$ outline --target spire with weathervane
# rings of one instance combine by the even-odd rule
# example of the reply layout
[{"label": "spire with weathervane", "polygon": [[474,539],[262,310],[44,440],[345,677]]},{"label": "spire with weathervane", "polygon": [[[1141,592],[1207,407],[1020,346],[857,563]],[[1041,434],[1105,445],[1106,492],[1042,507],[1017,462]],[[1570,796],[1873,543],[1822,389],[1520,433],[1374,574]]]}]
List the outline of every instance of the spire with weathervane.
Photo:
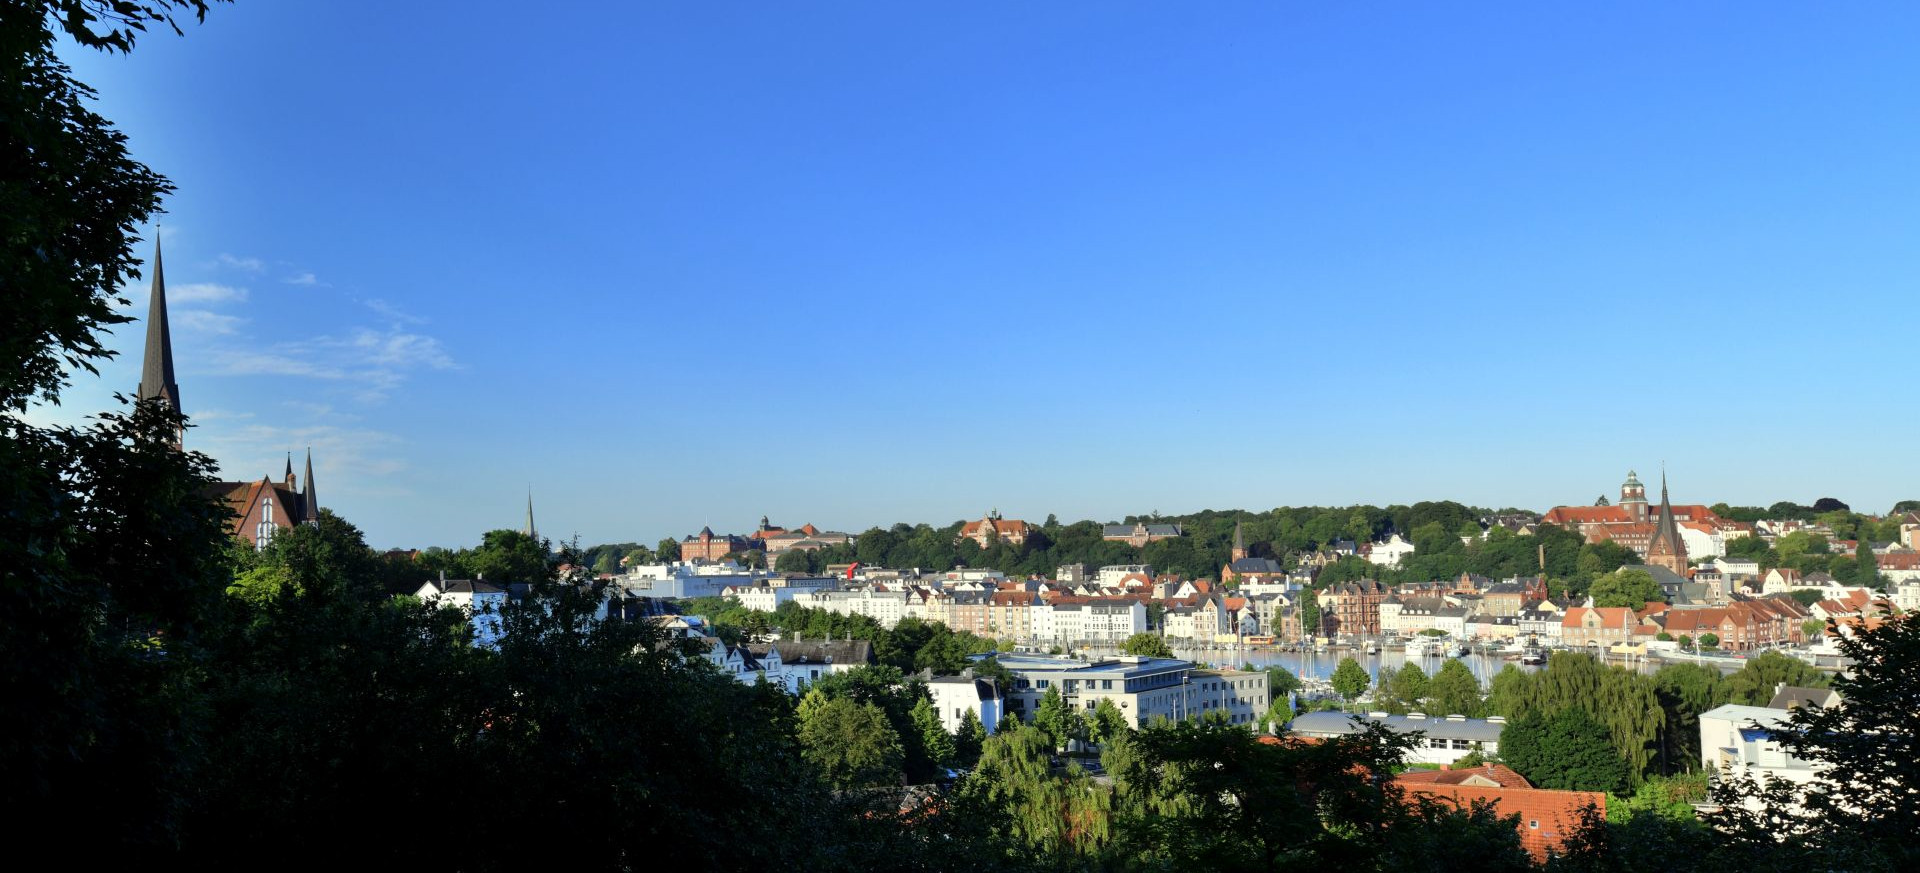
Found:
[{"label": "spire with weathervane", "polygon": [[[177,414],[181,411],[180,393],[175,376],[165,295],[165,287],[160,242],[156,239],[148,321],[141,380],[137,390],[138,400],[156,400]],[[176,435],[176,445],[181,441],[181,435]]]}]

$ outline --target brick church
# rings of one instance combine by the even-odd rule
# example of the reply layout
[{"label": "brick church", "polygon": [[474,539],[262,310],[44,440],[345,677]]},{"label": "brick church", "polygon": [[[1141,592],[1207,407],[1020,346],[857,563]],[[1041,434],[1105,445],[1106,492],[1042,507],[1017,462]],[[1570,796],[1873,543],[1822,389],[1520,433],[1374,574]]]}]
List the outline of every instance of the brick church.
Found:
[{"label": "brick church", "polygon": [[1543,517],[1542,521],[1580,531],[1590,543],[1612,540],[1634,550],[1646,564],[1666,568],[1681,576],[1689,576],[1687,551],[1680,527],[1682,523],[1719,524],[1720,518],[1706,507],[1699,505],[1671,505],[1665,477],[1662,473],[1661,503],[1657,509],[1649,509],[1645,487],[1631,470],[1621,488],[1621,496],[1618,505],[1556,506]]},{"label": "brick church", "polygon": [[[259,549],[265,547],[276,533],[300,525],[319,526],[320,509],[313,482],[311,449],[307,454],[304,477],[296,477],[289,454],[283,477],[263,476],[260,480],[217,482],[208,487],[207,494],[220,497],[232,512],[231,533]],[[179,413],[180,391],[175,379],[160,246],[157,240],[142,373],[137,393],[139,400],[154,400]],[[184,433],[176,435],[176,447],[184,441]]]}]

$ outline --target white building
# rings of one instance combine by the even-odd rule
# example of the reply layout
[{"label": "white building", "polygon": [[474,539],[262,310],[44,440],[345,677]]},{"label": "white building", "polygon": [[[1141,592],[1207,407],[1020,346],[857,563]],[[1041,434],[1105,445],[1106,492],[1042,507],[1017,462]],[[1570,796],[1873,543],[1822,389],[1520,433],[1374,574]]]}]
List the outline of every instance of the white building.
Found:
[{"label": "white building", "polygon": [[616,581],[629,595],[669,599],[721,596],[727,587],[765,584],[778,576],[769,572],[750,570],[735,563],[676,562],[671,564],[634,565]]},{"label": "white building", "polygon": [[1424,714],[1393,715],[1383,712],[1372,712],[1361,718],[1341,711],[1303,713],[1296,716],[1290,732],[1293,736],[1311,738],[1331,738],[1358,733],[1361,728],[1353,721],[1360,718],[1380,724],[1397,733],[1422,732],[1421,743],[1407,754],[1407,762],[1447,765],[1472,752],[1479,751],[1490,757],[1497,755],[1500,735],[1505,726],[1505,718],[1499,717],[1476,719],[1455,715],[1429,717]]},{"label": "white building", "polygon": [[495,647],[504,633],[501,616],[507,602],[508,592],[503,588],[481,580],[449,580],[427,581],[415,591],[414,596],[430,605],[457,607],[466,613],[474,629],[476,646]]},{"label": "white building", "polygon": [[1155,574],[1154,568],[1150,565],[1140,564],[1110,565],[1099,568],[1095,580],[1098,585],[1104,588],[1118,587],[1130,576],[1138,575],[1152,578]]},{"label": "white building", "polygon": [[1415,546],[1396,533],[1391,534],[1386,541],[1373,543],[1367,558],[1374,565],[1389,567],[1397,567],[1404,558],[1415,553]]},{"label": "white building", "polygon": [[998,690],[990,679],[974,677],[969,669],[961,676],[934,677],[926,681],[926,686],[944,728],[950,733],[957,733],[966,712],[971,711],[984,726],[988,734],[992,734],[1001,720],[1003,712],[1003,701]]},{"label": "white building", "polygon": [[1891,586],[1893,604],[1903,611],[1910,612],[1920,609],[1920,581],[1903,581]]},{"label": "white building", "polygon": [[1728,704],[1701,714],[1698,719],[1702,765],[1708,772],[1722,775],[1743,774],[1761,781],[1765,779],[1781,779],[1801,784],[1809,783],[1818,773],[1815,762],[1796,758],[1787,753],[1778,741],[1769,737],[1769,730],[1785,726],[1791,714],[1790,710]]}]

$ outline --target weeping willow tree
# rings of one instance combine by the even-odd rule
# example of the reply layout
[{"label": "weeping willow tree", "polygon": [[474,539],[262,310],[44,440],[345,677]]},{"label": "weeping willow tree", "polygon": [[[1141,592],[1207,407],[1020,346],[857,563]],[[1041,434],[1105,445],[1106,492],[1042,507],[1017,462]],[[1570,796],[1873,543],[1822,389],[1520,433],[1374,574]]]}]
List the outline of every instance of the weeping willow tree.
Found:
[{"label": "weeping willow tree", "polygon": [[1626,763],[1635,786],[1651,771],[1667,718],[1652,678],[1618,667],[1605,666],[1588,654],[1561,651],[1552,655],[1546,669],[1534,674],[1503,670],[1495,679],[1489,704],[1495,713],[1515,720],[1533,714],[1550,717],[1570,707],[1583,708],[1606,725],[1613,748]]}]

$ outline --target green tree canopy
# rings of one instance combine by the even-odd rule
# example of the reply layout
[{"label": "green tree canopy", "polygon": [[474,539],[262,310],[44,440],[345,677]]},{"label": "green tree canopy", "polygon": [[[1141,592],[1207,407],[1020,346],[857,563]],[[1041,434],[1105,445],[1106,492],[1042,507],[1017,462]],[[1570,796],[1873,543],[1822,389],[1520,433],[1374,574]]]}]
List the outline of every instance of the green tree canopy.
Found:
[{"label": "green tree canopy", "polygon": [[1372,683],[1370,676],[1357,660],[1349,656],[1344,658],[1338,663],[1330,681],[1334,690],[1347,700],[1351,701],[1359,697]]},{"label": "green tree canopy", "polygon": [[1157,634],[1143,632],[1132,635],[1123,642],[1120,648],[1124,654],[1146,657],[1173,658],[1174,654],[1163,639]]},{"label": "green tree canopy", "polygon": [[1588,591],[1596,607],[1624,607],[1640,611],[1649,602],[1657,602],[1663,600],[1659,585],[1650,574],[1643,570],[1623,569],[1595,578]]},{"label": "green tree canopy", "polygon": [[1437,715],[1464,715],[1470,717],[1480,717],[1484,706],[1480,685],[1464,662],[1454,659],[1448,659],[1428,684],[1425,711]]},{"label": "green tree canopy", "polygon": [[1540,789],[1621,792],[1628,786],[1628,768],[1613,748],[1608,729],[1583,708],[1571,705],[1550,714],[1531,712],[1508,723],[1500,735],[1500,757]]},{"label": "green tree canopy", "polygon": [[800,738],[806,758],[820,768],[826,779],[836,786],[845,788],[898,783],[902,771],[904,752],[899,737],[880,708],[870,703],[859,703],[848,697],[830,698],[800,723]]}]

